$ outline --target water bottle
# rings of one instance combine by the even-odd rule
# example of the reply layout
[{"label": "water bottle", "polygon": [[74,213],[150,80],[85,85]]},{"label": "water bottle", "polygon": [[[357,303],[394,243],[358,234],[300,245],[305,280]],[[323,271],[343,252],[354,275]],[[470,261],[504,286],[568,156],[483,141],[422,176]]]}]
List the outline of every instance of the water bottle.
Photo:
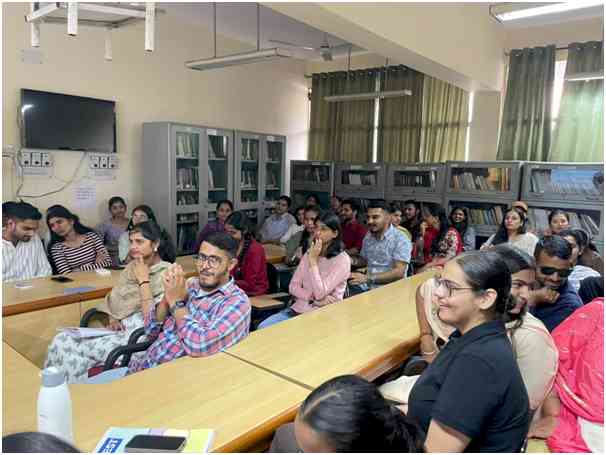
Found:
[{"label": "water bottle", "polygon": [[70,394],[66,381],[64,373],[55,367],[49,367],[41,371],[42,383],[38,397],[37,407],[38,427],[39,432],[52,434],[60,438],[69,443],[73,444],[72,418],[72,410]]}]

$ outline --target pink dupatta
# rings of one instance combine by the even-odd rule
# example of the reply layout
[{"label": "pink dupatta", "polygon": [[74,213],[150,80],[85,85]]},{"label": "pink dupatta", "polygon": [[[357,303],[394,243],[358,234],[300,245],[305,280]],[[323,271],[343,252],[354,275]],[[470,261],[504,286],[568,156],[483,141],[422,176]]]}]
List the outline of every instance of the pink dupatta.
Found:
[{"label": "pink dupatta", "polygon": [[588,421],[604,425],[604,381],[603,377],[604,371],[603,355],[604,347],[604,298],[599,298],[578,309],[551,333],[559,352],[559,365],[555,385],[561,404],[557,428],[547,440],[547,445],[552,452],[590,452],[582,437],[577,418],[580,417]]}]

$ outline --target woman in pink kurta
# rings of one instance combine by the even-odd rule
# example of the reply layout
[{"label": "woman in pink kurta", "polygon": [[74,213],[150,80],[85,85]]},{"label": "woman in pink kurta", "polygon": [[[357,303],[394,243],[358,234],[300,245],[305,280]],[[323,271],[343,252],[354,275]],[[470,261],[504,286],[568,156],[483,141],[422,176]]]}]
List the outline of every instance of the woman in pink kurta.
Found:
[{"label": "woman in pink kurta", "polygon": [[269,326],[338,301],[342,300],[344,296],[351,266],[350,256],[344,251],[344,246],[341,240],[341,228],[340,219],[332,213],[327,213],[317,221],[315,238],[311,246],[302,258],[300,263],[296,270],[290,283],[289,290],[294,302],[291,306],[271,316],[260,323],[258,328],[262,329]]}]

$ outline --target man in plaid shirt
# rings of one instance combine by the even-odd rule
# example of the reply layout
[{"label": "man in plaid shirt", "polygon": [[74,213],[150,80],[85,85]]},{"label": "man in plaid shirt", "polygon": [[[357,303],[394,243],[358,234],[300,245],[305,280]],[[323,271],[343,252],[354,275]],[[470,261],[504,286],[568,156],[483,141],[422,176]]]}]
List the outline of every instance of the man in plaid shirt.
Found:
[{"label": "man in plaid shirt", "polygon": [[228,348],[247,336],[249,331],[251,307],[248,297],[234,282],[229,273],[237,264],[236,254],[239,244],[227,234],[222,232],[211,234],[201,245],[196,260],[199,277],[193,277],[186,281],[180,264],[174,264],[169,267],[164,277],[164,296],[160,302],[147,301],[143,303],[145,330],[148,339],[156,339],[143,356],[133,358],[129,364],[128,374],[165,363],[186,355],[194,357],[208,356]]}]

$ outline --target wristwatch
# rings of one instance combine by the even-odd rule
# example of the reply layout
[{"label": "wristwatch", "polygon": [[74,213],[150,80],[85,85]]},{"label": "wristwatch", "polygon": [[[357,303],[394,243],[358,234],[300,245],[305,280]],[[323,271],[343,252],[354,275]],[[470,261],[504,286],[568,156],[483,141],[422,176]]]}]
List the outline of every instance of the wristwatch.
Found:
[{"label": "wristwatch", "polygon": [[177,300],[173,306],[171,308],[171,312],[174,313],[177,309],[184,308],[187,306],[187,302],[183,300]]}]

